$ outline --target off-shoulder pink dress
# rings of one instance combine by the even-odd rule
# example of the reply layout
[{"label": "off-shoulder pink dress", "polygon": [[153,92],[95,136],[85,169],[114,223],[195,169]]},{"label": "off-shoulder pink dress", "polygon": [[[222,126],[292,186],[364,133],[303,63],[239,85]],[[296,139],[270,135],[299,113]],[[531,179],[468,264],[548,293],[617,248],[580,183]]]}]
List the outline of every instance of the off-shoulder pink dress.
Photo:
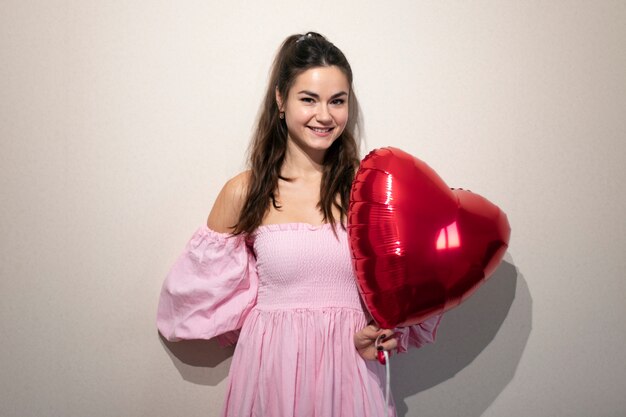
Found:
[{"label": "off-shoulder pink dress", "polygon": [[[387,415],[384,393],[384,367],[376,362],[363,360],[354,348],[353,335],[367,325],[368,319],[360,300],[352,264],[346,232],[338,225],[336,238],[330,225],[314,226],[302,223],[262,225],[248,238],[217,233],[204,226],[197,230],[164,282],[158,309],[157,326],[167,340],[219,338],[222,343],[237,343],[231,365],[228,388],[222,416],[290,417],[337,416],[381,417]],[[441,317],[434,317],[421,324],[397,330],[400,334],[398,351],[405,351],[409,345],[419,346],[433,341]]]}]

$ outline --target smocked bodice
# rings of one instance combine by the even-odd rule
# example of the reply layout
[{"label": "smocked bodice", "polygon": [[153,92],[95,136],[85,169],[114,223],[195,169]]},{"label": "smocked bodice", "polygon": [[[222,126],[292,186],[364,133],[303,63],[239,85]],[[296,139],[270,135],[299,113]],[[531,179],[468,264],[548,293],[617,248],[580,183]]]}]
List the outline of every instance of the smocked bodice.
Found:
[{"label": "smocked bodice", "polygon": [[260,226],[253,236],[253,246],[256,256],[259,285],[257,300],[257,308],[263,310],[309,308],[347,308],[362,309],[354,274],[346,231],[338,224],[336,237],[331,225],[314,226],[303,223],[288,223]]}]

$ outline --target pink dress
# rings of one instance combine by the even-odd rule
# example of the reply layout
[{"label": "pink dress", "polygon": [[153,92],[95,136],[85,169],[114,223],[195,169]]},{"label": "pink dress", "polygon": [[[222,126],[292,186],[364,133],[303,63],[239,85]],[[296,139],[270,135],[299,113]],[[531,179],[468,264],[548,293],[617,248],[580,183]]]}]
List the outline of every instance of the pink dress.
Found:
[{"label": "pink dress", "polygon": [[[218,338],[222,344],[237,343],[231,365],[227,392],[222,416],[256,416],[290,417],[339,416],[386,417],[384,394],[384,367],[376,362],[363,360],[354,348],[353,335],[367,325],[368,318],[361,303],[355,279],[346,232],[338,225],[336,238],[330,225],[314,226],[302,223],[262,225],[248,238],[214,232],[205,226],[197,230],[164,282],[158,309],[157,326],[167,340]],[[409,345],[419,346],[433,341],[441,317],[437,316],[419,325],[400,329],[399,351],[405,351]]]}]

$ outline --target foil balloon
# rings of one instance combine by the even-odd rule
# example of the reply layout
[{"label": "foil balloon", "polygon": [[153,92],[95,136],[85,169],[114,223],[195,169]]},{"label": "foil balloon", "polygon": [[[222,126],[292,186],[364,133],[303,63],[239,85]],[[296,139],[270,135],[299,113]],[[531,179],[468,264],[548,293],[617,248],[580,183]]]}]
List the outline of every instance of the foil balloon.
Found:
[{"label": "foil balloon", "polygon": [[461,189],[451,189],[427,164],[399,149],[390,147],[374,150],[363,159],[352,186],[348,214],[348,233],[358,284],[362,299],[375,321],[384,329],[421,323],[432,315],[444,312],[456,306],[473,293],[498,266],[508,246],[510,229],[506,215],[496,206],[477,194]]}]

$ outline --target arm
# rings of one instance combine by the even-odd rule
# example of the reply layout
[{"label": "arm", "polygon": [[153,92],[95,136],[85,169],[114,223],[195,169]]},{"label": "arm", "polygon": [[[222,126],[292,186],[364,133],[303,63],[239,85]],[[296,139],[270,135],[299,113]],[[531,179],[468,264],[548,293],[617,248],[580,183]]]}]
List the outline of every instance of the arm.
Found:
[{"label": "arm", "polygon": [[250,172],[246,171],[229,180],[221,190],[207,219],[207,225],[210,229],[220,233],[232,233],[234,227],[238,221],[241,210],[245,201]]},{"label": "arm", "polygon": [[[171,269],[162,286],[157,315],[157,326],[162,335],[168,340],[173,341],[184,339],[209,339],[216,336],[224,335],[240,328],[255,303],[258,286],[255,257],[248,249],[243,235],[234,236],[229,233],[238,218],[237,204],[241,204],[243,194],[238,193],[245,185],[238,176],[226,184],[217,199],[208,221],[208,226],[202,226],[196,231]],[[222,337],[222,341],[233,342],[234,338],[226,338]]]}]

